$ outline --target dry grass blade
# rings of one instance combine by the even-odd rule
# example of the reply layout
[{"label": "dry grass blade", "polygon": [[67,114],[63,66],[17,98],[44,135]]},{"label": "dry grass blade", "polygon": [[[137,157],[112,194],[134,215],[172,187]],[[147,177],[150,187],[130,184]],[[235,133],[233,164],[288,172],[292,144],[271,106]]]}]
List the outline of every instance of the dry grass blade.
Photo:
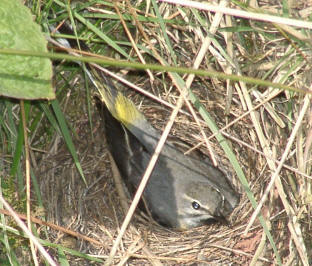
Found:
[{"label": "dry grass blade", "polygon": [[227,8],[223,8],[216,6],[211,5],[204,3],[194,1],[182,0],[159,0],[162,2],[166,2],[175,4],[179,4],[185,6],[196,8],[202,10],[210,11],[215,12],[221,12],[227,15],[230,15],[244,18],[265,21],[275,23],[283,24],[310,29],[312,29],[312,23],[310,22],[303,21],[294,19],[282,18],[282,17],[256,13],[239,10],[235,9]]},{"label": "dry grass blade", "polygon": [[110,253],[109,257],[105,263],[106,266],[111,264],[121,240],[128,226],[136,208],[141,197],[145,187],[151,174],[163,147],[176,117],[183,104],[184,98],[181,96],[178,101],[175,109],[173,110],[165,129],[162,134],[157,145],[149,163],[146,169],[139,186],[138,187],[135,195],[129,209],[127,214],[124,220],[119,233],[115,241]]},{"label": "dry grass blade", "polygon": [[[26,175],[26,179],[27,207],[27,225],[29,230],[32,231],[31,216],[31,212],[30,214],[31,208],[30,204],[31,197],[30,190],[31,192],[30,172],[30,154],[29,156],[30,151],[28,141],[27,125],[24,105],[24,101],[22,99],[20,103],[21,108],[23,127],[24,138],[25,148],[25,166],[26,172],[25,170]],[[33,259],[35,266],[39,265],[34,245],[34,244],[31,237],[29,240]]]},{"label": "dry grass blade", "polygon": [[[292,236],[295,241],[298,250],[304,265],[308,265],[308,261],[305,244],[302,240],[302,235],[300,227],[297,223],[297,219],[294,211],[288,202],[287,198],[282,185],[279,177],[280,171],[286,159],[297,134],[299,127],[301,127],[303,119],[306,114],[308,108],[310,104],[310,96],[306,95],[304,99],[304,103],[300,113],[297,120],[284,151],[280,162],[274,173],[271,178],[270,182],[267,187],[259,203],[257,208],[251,217],[249,224],[246,228],[245,233],[247,233],[254,221],[258,215],[263,205],[266,200],[268,195],[271,190],[274,183],[277,187],[280,197],[284,205],[284,207],[288,215],[293,218],[289,222],[289,227],[298,229],[296,231],[292,229],[291,232]],[[300,238],[300,240],[297,239]]]},{"label": "dry grass blade", "polygon": [[2,196],[1,194],[0,196],[0,200],[1,202],[4,206],[10,213],[11,215],[19,226],[24,232],[32,241],[34,244],[45,258],[50,264],[50,265],[55,266],[57,265],[51,257],[43,247],[38,241],[37,239],[32,233],[20,219],[15,212]]}]

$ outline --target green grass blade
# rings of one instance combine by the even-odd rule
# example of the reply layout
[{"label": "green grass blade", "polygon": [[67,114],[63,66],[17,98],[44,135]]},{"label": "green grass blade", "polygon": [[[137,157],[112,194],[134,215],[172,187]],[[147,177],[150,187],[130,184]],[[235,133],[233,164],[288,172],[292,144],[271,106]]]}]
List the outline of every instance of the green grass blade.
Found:
[{"label": "green grass blade", "polygon": [[57,100],[52,100],[51,103],[54,112],[57,119],[58,123],[66,144],[74,160],[77,169],[85,184],[87,184],[81,165],[78,158],[77,153],[75,148],[68,128],[65,119],[58,102]]}]

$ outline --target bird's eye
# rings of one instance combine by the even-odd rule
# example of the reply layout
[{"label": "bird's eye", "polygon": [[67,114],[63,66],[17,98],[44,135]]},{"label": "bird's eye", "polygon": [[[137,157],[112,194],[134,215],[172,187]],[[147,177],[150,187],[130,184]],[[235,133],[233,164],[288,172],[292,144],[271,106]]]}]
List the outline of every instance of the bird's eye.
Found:
[{"label": "bird's eye", "polygon": [[194,201],[192,203],[192,207],[196,210],[200,209],[200,204],[198,202]]}]

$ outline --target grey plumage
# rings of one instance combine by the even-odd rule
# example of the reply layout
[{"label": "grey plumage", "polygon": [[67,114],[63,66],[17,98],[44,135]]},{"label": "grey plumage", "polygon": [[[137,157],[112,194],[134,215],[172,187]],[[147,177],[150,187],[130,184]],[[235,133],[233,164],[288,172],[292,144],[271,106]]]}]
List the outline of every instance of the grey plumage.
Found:
[{"label": "grey plumage", "polygon": [[[183,154],[177,149],[171,143],[167,142],[162,151],[143,194],[149,209],[156,221],[164,225],[182,230],[202,225],[207,223],[212,219],[222,219],[227,217],[232,211],[238,203],[239,199],[238,193],[234,190],[225,175],[218,169],[208,163]],[[104,122],[108,145],[114,159],[130,191],[134,192],[139,184],[153,152],[159,136],[159,134],[153,127],[153,131],[150,135],[134,125],[130,125],[131,131],[119,121],[114,118],[103,102],[98,99],[97,106],[103,118]],[[147,138],[148,144],[144,145]],[[145,119],[142,123],[148,123]],[[144,130],[150,126],[144,126]]]}]

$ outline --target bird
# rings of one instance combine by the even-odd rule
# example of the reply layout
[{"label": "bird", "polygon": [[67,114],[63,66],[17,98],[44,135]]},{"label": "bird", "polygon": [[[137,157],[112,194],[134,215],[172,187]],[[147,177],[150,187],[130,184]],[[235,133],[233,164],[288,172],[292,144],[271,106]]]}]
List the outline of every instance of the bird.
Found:
[{"label": "bird", "polygon": [[[208,158],[200,159],[190,155],[186,155],[177,148],[174,143],[167,140],[160,154],[143,193],[144,201],[154,220],[161,225],[179,230],[186,230],[207,224],[214,220],[226,220],[238,204],[240,199],[239,193],[235,189],[223,171],[214,166]],[[151,124],[130,99],[126,97],[123,93],[106,74],[89,65],[88,75],[97,89],[99,95],[95,97],[95,103],[104,126],[108,148],[129,191],[133,195],[140,183],[147,166],[153,154],[161,134]],[[90,49],[83,42],[83,49]]]},{"label": "bird", "polygon": [[[203,160],[183,154],[173,143],[167,141],[162,150],[144,191],[143,196],[148,209],[156,221],[162,225],[180,230],[186,230],[207,224],[212,220],[225,220],[239,203],[239,195],[234,189],[224,173],[209,162],[207,158]],[[99,88],[100,97],[95,98],[96,105],[102,119],[105,128],[106,142],[114,160],[129,191],[134,194],[139,184],[160,137],[160,133],[151,125],[131,100],[127,97],[114,85],[112,81],[103,74],[104,86]]]}]

